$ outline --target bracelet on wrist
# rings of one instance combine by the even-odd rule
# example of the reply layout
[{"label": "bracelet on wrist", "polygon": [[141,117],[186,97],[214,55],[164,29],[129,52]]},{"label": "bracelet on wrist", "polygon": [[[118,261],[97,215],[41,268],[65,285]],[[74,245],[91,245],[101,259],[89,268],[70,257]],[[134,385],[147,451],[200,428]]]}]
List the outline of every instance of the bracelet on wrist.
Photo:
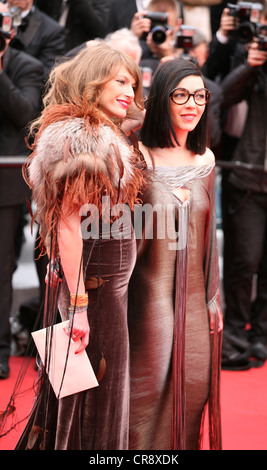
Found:
[{"label": "bracelet on wrist", "polygon": [[70,305],[77,307],[83,307],[88,305],[88,294],[87,292],[83,294],[70,294]]},{"label": "bracelet on wrist", "polygon": [[68,310],[69,312],[69,319],[73,318],[74,314],[78,314],[82,313],[87,312],[87,306],[82,306],[78,307],[70,305]]}]

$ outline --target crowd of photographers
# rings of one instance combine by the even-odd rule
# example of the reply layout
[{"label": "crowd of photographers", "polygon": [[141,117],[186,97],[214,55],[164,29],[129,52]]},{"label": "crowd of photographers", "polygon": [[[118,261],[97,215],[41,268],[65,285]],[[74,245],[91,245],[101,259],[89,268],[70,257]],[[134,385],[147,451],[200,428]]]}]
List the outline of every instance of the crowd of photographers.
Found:
[{"label": "crowd of photographers", "polygon": [[[117,47],[124,47],[126,33],[128,44],[135,42],[136,60],[143,71],[144,93],[148,93],[153,74],[161,62],[178,57],[196,62],[202,70],[211,95],[211,143],[222,177],[222,209],[224,240],[224,335],[222,365],[223,369],[238,370],[262,365],[267,358],[267,157],[266,149],[267,97],[267,1],[227,3],[223,0],[194,0],[192,7],[189,0],[150,0],[145,1],[113,0],[0,0],[0,223],[2,228],[0,234],[0,378],[8,377],[11,338],[9,317],[12,303],[12,277],[23,241],[23,227],[26,209],[25,200],[29,195],[21,173],[21,157],[25,158],[30,152],[25,140],[28,124],[41,112],[43,91],[48,74],[56,61],[76,52],[91,40],[111,40],[114,30],[117,35]],[[35,263],[40,281],[40,296],[34,306],[21,308],[13,335],[19,342],[20,332],[33,326],[26,313],[39,308],[45,291],[44,276],[47,259]],[[212,31],[211,42],[199,15],[199,11],[208,12]],[[195,24],[185,24],[186,8],[190,10],[192,19],[196,7]]]}]

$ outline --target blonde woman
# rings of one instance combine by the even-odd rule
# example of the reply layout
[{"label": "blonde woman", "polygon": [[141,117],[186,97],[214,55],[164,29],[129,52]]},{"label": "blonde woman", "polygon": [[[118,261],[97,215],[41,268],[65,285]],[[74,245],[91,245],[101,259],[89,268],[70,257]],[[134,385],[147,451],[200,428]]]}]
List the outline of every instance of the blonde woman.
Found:
[{"label": "blonde woman", "polygon": [[[70,320],[65,331],[77,345],[77,354],[86,349],[95,373],[99,379],[99,387],[58,399],[53,393],[44,378],[32,413],[25,430],[16,448],[20,450],[29,448],[51,450],[128,449],[129,389],[129,352],[127,318],[127,302],[128,282],[135,263],[136,250],[130,214],[138,195],[142,180],[142,174],[135,164],[135,156],[119,128],[132,102],[142,109],[142,82],[139,68],[130,57],[101,42],[93,43],[81,51],[78,55],[55,67],[50,76],[48,92],[44,100],[45,107],[41,117],[33,124],[36,131],[33,152],[28,165],[29,180],[37,208],[36,217],[40,225],[41,241],[52,262],[59,262],[62,274],[58,306],[62,320]],[[51,305],[48,300],[44,326],[53,324]],[[124,227],[120,226],[119,208],[125,208]]]}]

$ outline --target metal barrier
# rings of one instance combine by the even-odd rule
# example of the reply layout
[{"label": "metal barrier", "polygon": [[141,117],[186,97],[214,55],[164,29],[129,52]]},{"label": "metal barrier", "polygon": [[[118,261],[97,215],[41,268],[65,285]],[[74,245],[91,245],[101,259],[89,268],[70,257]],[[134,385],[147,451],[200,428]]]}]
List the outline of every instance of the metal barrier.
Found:
[{"label": "metal barrier", "polygon": [[239,161],[232,162],[222,161],[218,160],[215,165],[223,169],[232,170],[238,170],[238,169],[242,170],[246,170],[250,172],[267,174],[267,169],[261,166],[248,163],[244,163]]},{"label": "metal barrier", "polygon": [[9,168],[16,167],[14,168],[22,167],[25,162],[27,158],[27,156],[8,156],[8,157],[0,155],[0,167]]},{"label": "metal barrier", "polygon": [[[254,173],[267,173],[267,169],[264,168],[258,165],[248,164],[250,163],[244,163],[239,161],[231,162],[217,160],[215,165],[223,169],[229,169],[227,170],[236,169],[245,170],[250,171]],[[0,156],[0,167],[4,167],[8,168],[13,167],[22,167],[28,157],[26,156]]]}]

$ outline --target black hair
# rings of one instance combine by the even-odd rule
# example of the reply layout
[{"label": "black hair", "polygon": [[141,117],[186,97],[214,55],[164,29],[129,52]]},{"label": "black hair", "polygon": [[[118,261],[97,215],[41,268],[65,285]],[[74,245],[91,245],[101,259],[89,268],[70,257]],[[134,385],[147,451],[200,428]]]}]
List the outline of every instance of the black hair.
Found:
[{"label": "black hair", "polygon": [[[171,120],[169,108],[169,99],[171,91],[186,77],[194,75],[202,77],[205,87],[205,81],[198,66],[189,60],[185,59],[172,59],[158,66],[153,78],[147,102],[145,119],[140,133],[141,139],[144,145],[150,148],[158,147],[163,148],[174,147],[173,139],[179,146]],[[194,130],[188,133],[187,144],[187,148],[197,154],[203,154],[206,150],[208,139],[208,127],[207,123],[208,117],[208,103],[199,122]]]}]

